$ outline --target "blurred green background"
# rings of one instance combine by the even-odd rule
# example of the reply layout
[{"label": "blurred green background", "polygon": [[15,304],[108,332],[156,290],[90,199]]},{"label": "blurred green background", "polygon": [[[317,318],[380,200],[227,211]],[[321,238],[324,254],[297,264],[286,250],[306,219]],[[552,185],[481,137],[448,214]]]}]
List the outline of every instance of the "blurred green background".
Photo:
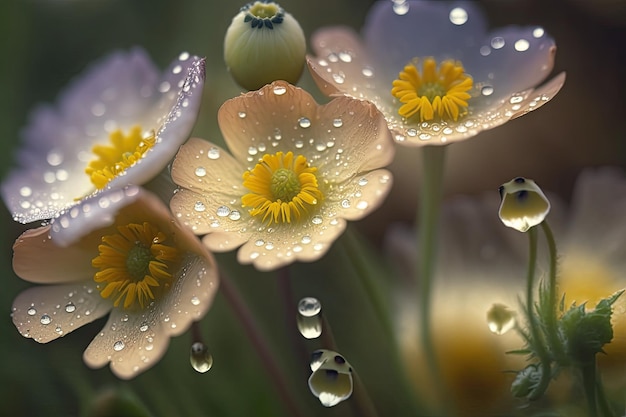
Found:
[{"label": "blurred green background", "polygon": [[[481,1],[493,27],[514,24],[543,26],[558,42],[555,73],[566,69],[569,77],[561,93],[544,108],[450,149],[446,181],[446,195],[487,191],[519,174],[536,179],[545,188],[567,196],[576,175],[584,166],[626,163],[624,109],[626,51],[623,46],[626,24],[624,1],[526,0]],[[97,416],[93,401],[112,392],[142,405],[154,416],[288,416],[242,329],[221,295],[200,326],[216,362],[207,374],[198,374],[189,366],[190,335],[175,338],[162,362],[131,382],[114,379],[108,368],[92,371],[82,363],[82,351],[104,323],[102,319],[46,346],[21,337],[10,322],[11,299],[28,285],[17,278],[11,270],[11,244],[25,228],[12,222],[6,208],[2,207],[0,254],[3,287],[0,298],[0,385],[0,416]],[[19,142],[20,130],[27,122],[29,111],[40,102],[52,103],[65,85],[91,62],[116,49],[143,46],[162,69],[182,51],[207,57],[207,78],[201,114],[193,135],[220,142],[215,113],[223,101],[239,94],[241,90],[229,77],[222,59],[223,34],[242,3],[209,0],[7,0],[0,5],[0,145],[0,176],[11,168],[11,150]],[[292,269],[293,303],[307,294],[320,298],[342,351],[359,371],[381,415],[402,416],[408,399],[394,390],[394,374],[386,356],[390,343],[358,283],[357,274],[345,251],[345,236],[322,261],[307,265],[297,264]],[[256,272],[250,267],[237,266],[233,252],[218,257],[258,319],[259,328],[267,336],[292,385],[296,398],[314,415],[344,416],[357,415],[347,402],[327,410],[307,391],[307,363],[293,347],[293,318],[280,301],[284,289],[274,274]],[[376,248],[389,222],[412,220],[417,199],[414,183],[418,168],[419,149],[402,149],[392,166],[396,181],[390,198],[378,212],[356,225],[357,231],[371,238],[372,248]],[[360,28],[371,1],[360,0],[281,1],[281,5],[299,20],[307,36],[320,27],[339,24]],[[300,84],[323,100],[306,72]],[[313,341],[306,346],[310,350],[320,347]]]}]

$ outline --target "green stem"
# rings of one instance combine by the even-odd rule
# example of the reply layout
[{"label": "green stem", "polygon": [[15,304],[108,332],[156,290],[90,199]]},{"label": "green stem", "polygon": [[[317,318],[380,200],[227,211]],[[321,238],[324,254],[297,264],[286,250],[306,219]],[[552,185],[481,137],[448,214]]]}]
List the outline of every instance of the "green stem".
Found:
[{"label": "green stem", "polygon": [[534,281],[537,259],[537,231],[534,226],[528,231],[529,239],[529,254],[527,274],[526,299],[526,311],[532,343],[532,347],[540,361],[541,365],[541,378],[537,387],[529,397],[532,400],[537,399],[546,391],[551,375],[551,371],[550,360],[544,345],[544,341],[539,329],[535,314],[534,290]]},{"label": "green stem", "polygon": [[557,298],[556,287],[557,265],[557,251],[555,239],[551,229],[546,220],[541,223],[542,230],[545,236],[548,245],[549,255],[549,280],[548,293],[550,309],[548,316],[546,319],[547,331],[550,344],[555,353],[556,357],[561,357],[563,354],[563,350],[558,336],[557,323]]},{"label": "green stem", "polygon": [[583,385],[587,401],[589,413],[588,414],[589,417],[598,417],[596,394],[596,377],[597,375],[595,355],[593,355],[591,360],[584,361],[580,366],[582,375]]},{"label": "green stem", "polygon": [[422,173],[418,214],[416,223],[418,240],[418,252],[416,270],[416,285],[418,292],[417,297],[420,307],[421,341],[431,377],[440,395],[437,403],[442,404],[441,399],[447,397],[443,392],[444,385],[441,378],[432,336],[431,323],[431,315],[432,289],[437,253],[437,240],[439,219],[443,190],[443,179],[445,160],[446,146],[424,146],[422,150]]},{"label": "green stem", "polygon": [[603,417],[614,417],[614,414],[608,402],[602,381],[598,372],[596,376],[596,389],[597,401],[600,412]]},{"label": "green stem", "polygon": [[241,295],[233,284],[221,273],[220,290],[241,323],[247,335],[259,356],[262,364],[268,373],[290,415],[296,417],[303,417],[308,414],[303,412],[289,390],[289,386],[264,336],[261,332],[252,313],[248,308]]}]

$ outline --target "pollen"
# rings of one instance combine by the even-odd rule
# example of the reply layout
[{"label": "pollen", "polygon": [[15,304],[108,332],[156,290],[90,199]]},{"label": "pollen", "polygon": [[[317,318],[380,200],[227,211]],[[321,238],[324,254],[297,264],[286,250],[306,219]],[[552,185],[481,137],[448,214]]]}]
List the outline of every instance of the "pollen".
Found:
[{"label": "pollen", "polygon": [[406,119],[416,119],[420,122],[429,121],[436,119],[444,121],[457,121],[459,117],[467,113],[468,101],[471,97],[468,92],[473,86],[473,79],[466,74],[460,61],[444,60],[437,68],[437,62],[432,58],[425,58],[422,63],[422,73],[416,68],[419,63],[417,59],[405,66],[399,74],[398,79],[394,80],[392,84],[391,94],[403,103],[397,112]]},{"label": "pollen", "polygon": [[296,156],[291,152],[286,153],[278,152],[274,154],[265,154],[252,170],[243,173],[243,185],[251,192],[242,196],[242,203],[244,207],[251,207],[250,214],[261,218],[264,223],[289,223],[298,221],[323,199],[323,194],[319,188],[316,175],[317,167],[310,167],[305,157],[301,155]]},{"label": "pollen", "polygon": [[165,243],[167,236],[150,223],[145,222],[141,224],[131,223],[117,228],[118,233],[102,237],[102,242],[98,247],[99,255],[92,260],[92,266],[99,270],[94,276],[102,297],[114,299],[114,307],[121,306],[126,309],[138,308],[143,309],[160,296],[171,286],[172,276],[171,271],[179,261],[180,257],[178,249]]},{"label": "pollen", "polygon": [[91,161],[85,170],[86,174],[90,176],[91,181],[97,189],[102,189],[113,179],[120,175],[130,167],[137,163],[155,144],[155,138],[154,131],[147,135],[142,133],[142,129],[138,126],[133,126],[127,136],[119,129],[112,132],[109,137],[111,145],[96,145],[92,148],[92,152],[97,158]]}]

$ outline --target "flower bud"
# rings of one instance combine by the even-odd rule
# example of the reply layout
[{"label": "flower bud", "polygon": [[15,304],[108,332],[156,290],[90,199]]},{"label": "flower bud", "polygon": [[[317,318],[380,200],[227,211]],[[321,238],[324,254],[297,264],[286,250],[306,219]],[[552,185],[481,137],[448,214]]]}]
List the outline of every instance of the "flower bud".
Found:
[{"label": "flower bud", "polygon": [[537,389],[541,379],[542,369],[536,364],[530,364],[525,368],[518,372],[511,386],[511,392],[514,396],[519,398],[532,396]]},{"label": "flower bud", "polygon": [[496,303],[487,311],[487,320],[490,331],[498,335],[502,335],[506,333],[514,327],[516,323],[516,313],[505,305]]},{"label": "flower bud", "polygon": [[232,76],[239,85],[249,90],[256,90],[276,80],[284,80],[294,85],[299,79],[304,68],[306,49],[306,40],[302,29],[296,20],[276,3],[266,0],[252,2],[241,8],[240,12],[234,17],[226,33],[224,44],[224,58],[227,66]]},{"label": "flower bud", "polygon": [[518,177],[499,187],[501,199],[501,204],[499,210],[499,217],[504,224],[521,232],[525,232],[532,227],[541,223],[550,211],[550,203],[540,188],[533,180]]}]

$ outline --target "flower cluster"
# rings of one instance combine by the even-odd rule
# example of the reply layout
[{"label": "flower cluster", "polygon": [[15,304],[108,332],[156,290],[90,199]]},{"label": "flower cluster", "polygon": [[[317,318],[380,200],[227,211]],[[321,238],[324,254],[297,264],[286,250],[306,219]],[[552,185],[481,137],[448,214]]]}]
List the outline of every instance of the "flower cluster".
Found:
[{"label": "flower cluster", "polygon": [[[436,2],[421,0],[379,0],[369,9],[361,34],[344,26],[316,29],[308,41],[295,17],[271,0],[257,0],[241,7],[224,35],[224,69],[244,91],[224,98],[213,116],[201,104],[206,89],[213,100],[207,64],[214,60],[182,52],[161,75],[142,48],[116,52],[95,63],[67,87],[54,105],[39,106],[32,114],[15,155],[16,166],[0,184],[1,195],[14,221],[26,228],[13,245],[13,272],[32,285],[15,296],[10,317],[20,334],[39,343],[51,342],[108,315],[107,321],[82,354],[89,368],[109,367],[116,378],[132,379],[160,362],[173,336],[191,333],[189,360],[193,369],[203,374],[213,367],[213,357],[203,340],[200,322],[214,308],[218,289],[240,323],[271,379],[287,415],[300,416],[312,408],[292,394],[303,385],[324,408],[353,400],[354,415],[377,416],[377,408],[392,416],[410,409],[413,415],[474,415],[510,413],[517,397],[530,402],[550,394],[548,387],[566,370],[579,375],[590,415],[612,414],[599,374],[624,355],[611,342],[622,334],[624,305],[620,280],[622,231],[591,223],[588,219],[624,217],[612,197],[626,195],[623,174],[609,169],[583,173],[575,185],[569,218],[563,204],[531,179],[516,177],[486,198],[460,197],[443,202],[446,145],[470,138],[540,108],[555,97],[565,82],[564,72],[551,77],[556,57],[556,43],[541,26],[490,29],[475,2]],[[349,221],[359,221],[381,207],[394,186],[392,161],[406,147],[420,147],[419,208],[413,227],[384,225],[385,234],[377,251]],[[270,286],[263,280],[261,291],[252,285],[275,270],[283,308],[294,308],[291,273],[321,277],[304,288],[330,298],[328,316],[319,299],[306,294],[289,320],[303,337],[265,339],[253,309],[274,310]],[[312,351],[308,384],[289,384],[283,375],[293,356],[275,345],[285,339],[297,353]],[[351,320],[342,337],[333,338],[329,317],[338,311],[346,294],[362,295],[365,313],[342,314]],[[324,99],[297,85],[306,67]],[[177,373],[172,378],[183,402],[197,400]],[[203,137],[202,122],[215,116],[221,137]],[[396,386],[380,387],[379,367],[393,373]],[[211,338],[239,355],[240,344]],[[221,311],[205,318],[225,327]],[[372,402],[365,387],[373,386],[380,402]],[[375,315],[376,324],[354,325],[355,320],[367,320]],[[592,279],[599,293],[584,287]],[[603,352],[611,354],[609,360],[595,360]],[[364,355],[355,351],[368,340]],[[555,235],[546,222],[554,218]],[[190,415],[205,410],[192,405]],[[529,237],[528,251],[519,239]],[[376,337],[376,325],[386,337]]]}]

